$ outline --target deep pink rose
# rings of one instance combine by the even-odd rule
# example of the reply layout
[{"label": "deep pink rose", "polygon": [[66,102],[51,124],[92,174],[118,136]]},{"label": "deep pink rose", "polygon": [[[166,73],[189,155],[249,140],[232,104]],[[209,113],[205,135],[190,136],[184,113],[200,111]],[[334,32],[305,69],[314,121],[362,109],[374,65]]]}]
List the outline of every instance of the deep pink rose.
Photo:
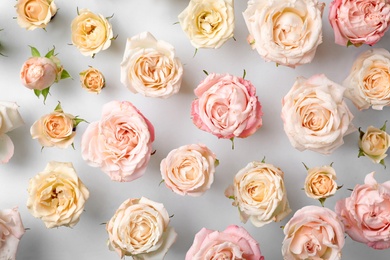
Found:
[{"label": "deep pink rose", "polygon": [[58,78],[61,74],[61,70],[57,66],[53,60],[45,57],[30,57],[23,65],[20,74],[22,84],[26,87],[30,89],[41,90],[45,89],[49,87],[54,83],[60,79]]},{"label": "deep pink rose", "polygon": [[329,20],[334,31],[335,39],[335,43],[345,46],[350,42],[355,45],[365,44],[372,45],[378,42],[388,29],[390,24],[390,5],[388,0],[334,0],[330,5],[329,16]]},{"label": "deep pink rose", "polygon": [[340,217],[345,226],[346,233],[354,240],[365,244],[375,249],[385,249],[390,248],[390,181],[379,184],[374,178],[374,171],[365,177],[365,184],[361,185],[356,185],[350,197],[340,200],[336,203],[335,210]]},{"label": "deep pink rose", "polygon": [[154,140],[154,127],[140,112],[132,103],[125,101],[111,101],[103,106],[102,113],[102,117],[100,121],[91,123],[83,134],[81,146],[83,159],[90,165],[96,167],[100,167],[112,180],[117,181],[126,182],[131,181],[142,176],[149,161],[152,151],[152,143]]},{"label": "deep pink rose", "polygon": [[262,256],[259,245],[253,237],[242,227],[231,225],[221,232],[202,228],[195,236],[193,243],[186,255],[185,260],[221,259],[235,259],[258,260],[264,260],[264,256]]},{"label": "deep pink rose", "polygon": [[16,254],[19,242],[25,231],[20,215],[17,208],[9,209],[0,210],[0,259],[15,260],[16,258]]},{"label": "deep pink rose", "polygon": [[244,138],[253,134],[256,130],[262,126],[262,112],[260,103],[256,95],[256,90],[250,81],[228,74],[218,74],[212,73],[207,76],[198,86],[194,91],[197,99],[192,102],[191,112],[193,123],[200,129],[210,133],[220,138],[227,138],[239,137]]}]

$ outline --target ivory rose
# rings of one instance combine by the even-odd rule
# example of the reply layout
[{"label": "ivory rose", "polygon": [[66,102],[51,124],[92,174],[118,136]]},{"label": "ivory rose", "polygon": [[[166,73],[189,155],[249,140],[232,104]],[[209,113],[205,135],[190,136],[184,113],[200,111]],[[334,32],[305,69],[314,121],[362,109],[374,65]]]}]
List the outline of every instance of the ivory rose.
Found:
[{"label": "ivory rose", "polygon": [[382,110],[384,106],[390,106],[390,54],[386,49],[373,48],[375,49],[370,49],[360,54],[354,62],[349,75],[343,82],[343,84],[347,89],[344,96],[351,100],[359,110],[366,109],[370,107],[376,110]]},{"label": "ivory rose", "polygon": [[343,246],[345,242],[344,235],[344,228],[342,223],[336,213],[325,207],[311,206],[305,206],[295,212],[294,216],[290,219],[283,229],[285,236],[282,245],[282,253],[285,260],[294,260],[298,259],[313,260],[318,260],[322,259],[331,260],[337,260],[341,259]]},{"label": "ivory rose", "polygon": [[18,0],[16,6],[17,18],[17,22],[19,26],[28,30],[33,30],[37,28],[46,28],[47,25],[51,20],[57,12],[57,8],[55,4],[54,0]]},{"label": "ivory rose", "polygon": [[335,194],[338,188],[336,181],[336,173],[333,167],[329,166],[323,166],[321,167],[315,167],[308,169],[307,176],[305,182],[304,189],[307,196],[311,198],[320,200],[321,204],[327,198]]},{"label": "ivory rose", "polygon": [[365,133],[359,129],[360,135],[359,141],[358,143],[360,151],[359,152],[359,156],[366,156],[375,163],[380,163],[384,164],[384,158],[388,156],[386,153],[390,145],[390,137],[388,133],[384,130],[386,125],[385,125],[380,129],[376,128],[372,126],[369,126]]},{"label": "ivory rose", "polygon": [[191,43],[196,48],[219,48],[229,39],[233,37],[234,25],[235,20],[233,0],[190,0],[188,6],[179,14],[178,19],[183,31],[185,32]]},{"label": "ivory rose", "polygon": [[390,24],[390,4],[388,0],[363,0],[359,1],[353,0],[335,0],[330,3],[329,16],[328,18],[334,31],[335,38],[335,42],[340,45],[347,46],[349,43],[358,46],[362,44],[374,45],[379,41],[388,29]]},{"label": "ivory rose", "polygon": [[262,126],[262,107],[256,95],[256,89],[250,81],[228,74],[218,74],[212,73],[207,76],[197,87],[194,91],[197,99],[192,102],[191,113],[193,123],[200,129],[210,133],[218,137],[227,139],[237,137],[244,138],[253,134],[256,130]]},{"label": "ivory rose", "polygon": [[84,209],[85,203],[89,197],[89,191],[78,177],[72,163],[68,162],[59,162],[53,161],[48,163],[45,169],[29,180],[27,208],[33,216],[42,220],[48,229],[61,226],[73,227],[77,224]]},{"label": "ivory rose", "polygon": [[113,36],[112,26],[111,25],[107,18],[99,14],[96,14],[87,9],[79,9],[78,14],[73,20],[71,24],[71,32],[72,44],[75,45],[84,56],[90,56],[94,57],[95,54],[110,47]]},{"label": "ivory rose", "polygon": [[92,67],[91,67],[86,70],[82,71],[79,75],[80,75],[80,80],[82,88],[86,89],[88,92],[95,93],[99,94],[101,91],[105,86],[105,78],[103,74],[98,70]]},{"label": "ivory rose", "polygon": [[99,167],[114,181],[128,182],[133,180],[142,176],[145,171],[152,152],[152,144],[154,140],[154,127],[141,113],[133,104],[127,101],[113,101],[106,103],[103,107],[100,121],[90,123],[82,136],[81,147],[82,157],[90,166]]},{"label": "ivory rose", "polygon": [[282,110],[281,114],[284,124],[284,129],[292,145],[297,149],[301,151],[307,149],[324,154],[329,154],[342,145],[344,136],[356,130],[351,123],[353,116],[347,106],[343,98],[345,88],[331,81],[322,74],[318,74],[307,79],[303,77],[298,77],[292,88],[285,96],[282,101]]},{"label": "ivory rose", "polygon": [[156,40],[150,32],[144,32],[130,38],[128,38],[121,66],[121,81],[132,93],[140,93],[145,96],[150,97],[154,97],[167,98],[175,94],[179,91],[181,84],[183,72],[183,68],[180,60],[176,57],[174,47],[168,43],[160,40]]},{"label": "ivory rose", "polygon": [[169,215],[163,204],[155,202],[143,197],[139,199],[129,199],[123,202],[117,210],[114,215],[106,225],[106,229],[109,236],[109,247],[117,252],[122,260],[126,256],[131,256],[135,259],[163,259],[171,246],[176,240],[177,234],[173,228],[169,226]]},{"label": "ivory rose", "polygon": [[24,234],[25,230],[22,221],[18,208],[14,207],[16,208],[10,209],[6,209],[0,210],[0,259],[9,260],[16,260],[16,255],[18,247],[20,240]]},{"label": "ivory rose", "polygon": [[390,208],[390,181],[379,183],[374,179],[374,172],[372,172],[365,177],[364,184],[355,186],[350,196],[344,199],[337,201],[335,208],[336,213],[338,214],[344,224],[346,233],[354,240],[361,243],[364,243],[375,249],[385,249],[390,248],[390,220],[389,216]]},{"label": "ivory rose", "polygon": [[215,167],[217,166],[217,161],[216,156],[209,148],[202,144],[191,144],[182,146],[169,152],[166,158],[161,161],[160,168],[161,174],[165,184],[167,187],[176,193],[181,195],[200,196],[209,189],[214,180]]},{"label": "ivory rose", "polygon": [[281,170],[273,165],[255,161],[250,163],[236,174],[234,178],[234,183],[226,189],[225,196],[234,200],[233,205],[238,207],[241,221],[246,223],[248,219],[257,227],[260,227],[273,221],[278,222],[285,218],[291,211],[288,200],[283,178],[284,174]]},{"label": "ivory rose", "polygon": [[230,225],[225,230],[221,232],[203,228],[196,234],[192,245],[186,254],[185,260],[216,259],[231,259],[260,260],[264,260],[264,257],[261,253],[259,245],[255,239],[251,236],[245,228],[234,225]]},{"label": "ivory rose", "polygon": [[282,65],[293,67],[311,62],[314,57],[318,45],[322,43],[322,15],[325,4],[315,0],[271,0],[267,1],[259,0],[250,0],[246,9],[243,14],[250,35],[248,42],[251,44],[252,48],[257,50],[261,57],[267,61],[272,61]]},{"label": "ivory rose", "polygon": [[8,162],[12,157],[14,153],[14,146],[12,141],[10,137],[5,133],[7,133],[23,125],[24,122],[18,110],[18,105],[14,102],[0,101],[0,164],[4,164]]}]

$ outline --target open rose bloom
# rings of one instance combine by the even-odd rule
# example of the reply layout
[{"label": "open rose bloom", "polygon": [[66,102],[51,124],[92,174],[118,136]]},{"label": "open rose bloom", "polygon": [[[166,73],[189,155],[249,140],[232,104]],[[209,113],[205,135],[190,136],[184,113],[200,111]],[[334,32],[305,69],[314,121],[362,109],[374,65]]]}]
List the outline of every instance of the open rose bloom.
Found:
[{"label": "open rose bloom", "polygon": [[390,135],[382,128],[385,128],[385,125],[380,129],[370,126],[366,129],[366,132],[364,132],[359,129],[360,135],[358,144],[359,146],[359,156],[366,156],[375,163],[380,163],[384,165],[384,160],[387,156],[386,153],[390,145]]},{"label": "open rose bloom", "polygon": [[283,260],[296,260],[300,259],[305,260],[340,260],[342,255],[341,252],[345,242],[344,235],[344,228],[342,223],[336,213],[327,208],[315,206],[305,206],[295,212],[294,216],[290,219],[283,229],[285,236],[282,246]]},{"label": "open rose bloom", "polygon": [[18,247],[20,240],[25,233],[25,229],[23,225],[21,217],[17,208],[7,209],[0,210],[0,259],[9,260],[16,260],[16,255]]},{"label": "open rose bloom", "polygon": [[214,180],[214,175],[217,162],[215,154],[203,144],[192,144],[188,145],[185,145],[173,150],[161,161],[160,168],[162,177],[166,186],[177,194],[193,196],[200,196],[209,189]]},{"label": "open rose bloom", "polygon": [[190,40],[192,45],[196,48],[219,48],[229,39],[233,37],[234,25],[234,9],[233,0],[190,0],[188,5],[178,17],[182,29]]},{"label": "open rose bloom", "polygon": [[356,46],[363,44],[373,45],[380,40],[388,29],[390,24],[390,4],[388,0],[362,0],[358,1],[354,0],[335,0],[330,3],[329,16],[329,21],[334,30],[335,42],[340,45],[346,46],[349,44],[353,44]]},{"label": "open rose bloom", "polygon": [[306,194],[309,198],[318,199],[321,201],[321,199],[325,199],[332,196],[336,193],[338,187],[336,181],[336,173],[333,167],[329,166],[323,166],[321,167],[315,167],[308,169],[307,176],[305,180],[304,190]]},{"label": "open rose bloom", "polygon": [[152,143],[154,140],[154,127],[141,113],[133,104],[127,101],[111,101],[103,106],[101,119],[88,125],[82,137],[81,145],[82,155],[83,159],[91,166],[98,167],[110,177],[113,181],[129,182],[142,176],[145,171],[152,152]]},{"label": "open rose bloom", "polygon": [[147,97],[152,97],[167,98],[175,94],[179,91],[181,84],[183,72],[183,68],[180,60],[176,57],[174,47],[168,43],[160,40],[156,40],[150,32],[145,32],[128,39],[127,40],[125,51],[121,65],[121,81],[132,93],[139,93]]},{"label": "open rose bloom", "polygon": [[293,67],[311,62],[315,55],[318,45],[322,43],[322,13],[325,4],[315,0],[271,0],[267,1],[261,0],[249,0],[247,8],[243,14],[249,32],[248,43],[251,44],[252,48],[257,50],[261,57],[267,61],[272,61],[285,66]]},{"label": "open rose bloom", "polygon": [[52,17],[56,14],[57,10],[54,0],[18,0],[16,6],[17,17],[17,21],[21,28],[25,28],[28,30],[33,30],[37,28],[46,28],[47,24],[51,21]]},{"label": "open rose bloom", "polygon": [[324,154],[330,154],[344,143],[343,138],[346,135],[356,130],[352,124],[353,116],[343,98],[345,88],[331,81],[322,74],[318,74],[307,79],[303,77],[298,77],[292,88],[282,100],[282,109],[281,116],[283,120],[285,132],[293,146],[300,151],[307,149]]},{"label": "open rose bloom", "polygon": [[81,85],[83,89],[87,90],[88,92],[95,93],[99,94],[101,91],[105,86],[105,78],[103,74],[98,70],[92,67],[89,68],[79,73]]},{"label": "open rose bloom", "polygon": [[192,245],[186,255],[185,260],[221,259],[231,259],[260,260],[264,260],[264,257],[261,253],[259,245],[253,237],[248,232],[245,228],[234,225],[230,225],[225,230],[221,232],[203,228],[196,234]]},{"label": "open rose bloom", "polygon": [[365,177],[364,184],[360,185],[356,185],[352,192],[350,197],[340,200],[336,203],[335,210],[341,219],[345,226],[345,232],[354,240],[358,242],[363,243],[375,249],[385,249],[390,248],[390,221],[389,217],[390,213],[390,181],[379,183],[374,179],[374,171]]},{"label": "open rose bloom", "polygon": [[284,174],[280,169],[270,164],[255,161],[250,163],[236,174],[234,178],[234,183],[226,189],[225,196],[234,200],[233,205],[238,207],[241,221],[246,223],[248,219],[257,227],[263,226],[273,221],[278,222],[285,218],[291,211],[288,200],[283,178]]},{"label": "open rose bloom", "polygon": [[126,256],[131,256],[135,259],[154,259],[162,260],[167,253],[172,244],[176,241],[177,234],[173,228],[169,226],[169,215],[163,204],[155,202],[143,197],[139,199],[129,199],[123,202],[117,210],[114,215],[106,225],[106,229],[109,236],[108,242],[110,249],[116,251],[122,260]]},{"label": "open rose bloom", "polygon": [[236,137],[244,138],[249,136],[256,132],[262,125],[262,114],[261,105],[256,94],[256,89],[250,81],[228,74],[218,74],[212,73],[207,76],[197,87],[194,91],[197,99],[192,102],[191,113],[193,123],[200,129],[210,133],[220,138],[224,138],[228,139]]}]

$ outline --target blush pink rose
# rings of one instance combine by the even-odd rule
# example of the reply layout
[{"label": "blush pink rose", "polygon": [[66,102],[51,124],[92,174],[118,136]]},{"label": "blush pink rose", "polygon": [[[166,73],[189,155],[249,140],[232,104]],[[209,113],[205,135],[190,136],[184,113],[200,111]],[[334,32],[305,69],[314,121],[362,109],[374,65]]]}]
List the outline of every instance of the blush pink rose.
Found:
[{"label": "blush pink rose", "polygon": [[152,152],[152,143],[154,140],[154,128],[151,124],[132,103],[125,101],[111,101],[103,106],[102,113],[102,117],[100,121],[89,124],[82,137],[81,146],[83,159],[91,166],[96,167],[100,167],[102,171],[109,175],[113,181],[128,182],[141,177],[145,171]]},{"label": "blush pink rose", "polygon": [[24,86],[30,89],[41,90],[45,89],[49,87],[54,83],[59,80],[60,74],[61,76],[61,71],[53,60],[45,57],[30,57],[23,65],[20,74],[21,81]]},{"label": "blush pink rose", "polygon": [[197,87],[194,92],[197,97],[192,103],[191,112],[193,123],[200,129],[210,133],[218,137],[227,139],[237,137],[244,138],[251,135],[262,126],[262,107],[256,95],[256,90],[250,81],[228,74],[218,74],[212,73],[207,76]]},{"label": "blush pink rose", "polygon": [[357,46],[364,44],[373,45],[378,42],[388,29],[390,24],[390,4],[388,0],[362,0],[358,1],[354,0],[334,0],[330,5],[329,16],[329,20],[334,32],[335,38],[335,42],[340,45],[346,46],[349,42]]},{"label": "blush pink rose", "polygon": [[12,260],[16,260],[16,255],[19,242],[22,236],[24,235],[25,231],[19,212],[17,208],[9,209],[0,210],[0,259]]},{"label": "blush pink rose", "polygon": [[264,256],[262,256],[259,245],[253,237],[242,227],[231,225],[221,232],[202,228],[195,236],[193,243],[186,255],[185,260],[221,259],[235,259],[258,260],[264,260]]},{"label": "blush pink rose", "polygon": [[354,240],[358,242],[364,243],[375,249],[385,249],[390,248],[390,181],[379,183],[374,179],[374,172],[372,172],[365,177],[364,184],[355,186],[350,197],[340,200],[336,203],[335,210],[340,217],[345,226],[345,232]]}]

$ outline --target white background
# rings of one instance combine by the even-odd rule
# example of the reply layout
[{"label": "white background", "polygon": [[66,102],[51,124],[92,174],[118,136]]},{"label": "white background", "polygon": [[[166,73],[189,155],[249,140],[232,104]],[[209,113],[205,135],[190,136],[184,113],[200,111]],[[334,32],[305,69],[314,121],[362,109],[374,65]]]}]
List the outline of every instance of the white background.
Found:
[{"label": "white background", "polygon": [[[285,135],[280,115],[282,98],[291,87],[297,76],[309,77],[317,73],[323,73],[333,81],[341,83],[348,74],[352,63],[358,54],[372,47],[343,47],[335,44],[332,30],[327,19],[329,6],[327,0],[323,18],[323,40],[312,63],[292,69],[266,62],[246,44],[247,31],[242,15],[247,1],[237,0],[235,4],[236,24],[234,36],[236,40],[231,39],[218,50],[200,49],[193,58],[195,50],[178,24],[174,25],[180,12],[187,6],[188,0],[55,0],[60,10],[45,31],[41,29],[30,31],[20,28],[14,18],[16,14],[14,0],[0,0],[0,32],[1,52],[8,57],[0,57],[0,100],[18,102],[25,125],[9,133],[15,145],[15,155],[7,165],[0,165],[0,209],[18,206],[27,231],[20,242],[17,258],[21,260],[118,259],[116,253],[108,250],[106,243],[108,237],[103,223],[107,222],[121,203],[128,198],[144,196],[164,204],[172,218],[171,223],[178,233],[178,238],[165,258],[169,260],[183,259],[193,240],[194,235],[203,227],[222,231],[230,224],[243,225],[259,243],[265,258],[269,260],[282,259],[281,246],[284,235],[281,228],[292,216],[295,211],[306,205],[320,205],[318,201],[307,198],[302,188],[306,174],[302,162],[311,167],[333,164],[338,176],[338,185],[345,185],[336,195],[326,201],[325,206],[333,210],[336,200],[349,196],[348,189],[363,183],[366,174],[375,170],[378,182],[389,180],[389,170],[364,158],[358,158],[358,132],[345,137],[345,144],[329,156],[308,151],[300,152],[293,148]],[[153,147],[157,152],[152,157],[144,176],[130,183],[119,183],[111,181],[100,169],[90,167],[82,160],[80,152],[80,141],[87,124],[80,123],[75,140],[75,149],[41,148],[37,141],[31,139],[29,130],[34,121],[43,115],[51,112],[60,100],[64,111],[78,116],[92,122],[100,119],[102,105],[112,100],[127,100],[133,102],[152,123],[156,131],[156,137]],[[256,86],[258,96],[263,108],[263,127],[252,136],[245,139],[236,138],[234,151],[229,140],[218,139],[212,135],[195,128],[190,117],[190,105],[195,96],[192,91],[205,76],[202,70],[219,73],[229,73],[242,76],[244,68],[247,73],[246,78]],[[178,56],[184,65],[184,78],[180,92],[169,99],[154,99],[131,93],[120,82],[120,65],[127,37],[149,30],[158,39],[164,40],[175,46]],[[267,162],[279,167],[285,172],[285,181],[292,213],[280,223],[272,223],[257,229],[250,223],[240,223],[238,211],[224,195],[225,188],[231,183],[237,171],[253,160],[260,160],[265,156]],[[73,229],[64,227],[51,229],[46,229],[42,221],[33,217],[26,209],[28,180],[44,169],[47,163],[53,160],[73,163],[80,178],[91,192],[80,221]],[[159,183],[161,179],[159,168],[160,161],[172,150],[182,145],[199,142],[206,144],[217,156],[220,161],[212,188],[204,195],[198,198],[177,195]],[[45,53],[54,46],[63,65],[73,77],[52,86],[46,105],[19,82],[19,70],[30,54],[29,44]],[[111,21],[114,32],[118,36],[109,49],[98,53],[94,59],[82,55],[71,43],[70,24],[76,14],[76,7],[85,8],[108,17],[115,14]],[[107,85],[100,95],[89,93],[81,88],[77,74],[90,65],[101,70],[106,77]],[[347,236],[342,259],[389,259],[389,250],[376,251],[364,245],[353,241]],[[347,100],[354,117],[353,124],[364,129],[371,124],[379,128],[388,118],[389,108],[379,111],[371,110],[359,111]],[[390,47],[390,32],[375,47]]]}]

